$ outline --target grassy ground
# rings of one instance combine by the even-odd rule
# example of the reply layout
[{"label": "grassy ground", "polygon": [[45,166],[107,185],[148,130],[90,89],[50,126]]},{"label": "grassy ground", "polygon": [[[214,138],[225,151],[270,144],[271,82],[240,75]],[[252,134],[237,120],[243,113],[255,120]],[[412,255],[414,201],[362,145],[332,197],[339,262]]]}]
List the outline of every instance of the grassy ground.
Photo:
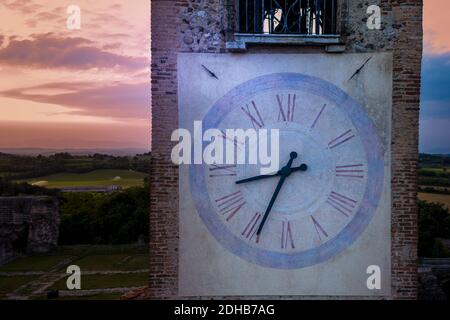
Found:
[{"label": "grassy ground", "polygon": [[35,280],[38,276],[0,276],[0,299],[1,299],[8,293],[13,291],[17,289],[21,286],[31,281]]},{"label": "grassy ground", "polygon": [[98,270],[102,271],[105,270],[120,270],[121,263],[130,256],[126,254],[114,254],[106,255],[102,254],[100,255],[89,255],[75,261],[73,263],[80,266],[81,270],[87,271]]},{"label": "grassy ground", "polygon": [[[81,283],[82,289],[101,289],[145,286],[148,281],[148,271],[132,273],[83,275],[83,271],[95,272],[116,271],[122,272],[144,270],[148,269],[148,247],[144,245],[120,245],[112,246],[104,245],[100,246],[90,245],[81,245],[79,246],[61,246],[51,254],[39,255],[35,255],[18,259],[0,267],[0,271],[5,273],[14,272],[47,271],[53,268],[70,257],[69,264],[79,266],[81,270]],[[39,279],[40,275],[11,276],[0,276],[0,300],[8,294],[16,290],[23,285]],[[122,295],[119,293],[114,293],[106,292],[98,294],[79,297],[61,297],[61,299],[103,300],[117,299]],[[51,284],[50,288],[56,288],[60,290],[67,290],[66,283],[65,277]],[[65,275],[67,265],[61,265],[55,272],[56,275]],[[31,299],[46,299],[46,296],[30,296]],[[24,292],[31,293],[25,289],[18,293]]]},{"label": "grassy ground", "polygon": [[125,188],[135,186],[143,186],[143,181],[147,174],[145,173],[128,170],[96,170],[88,173],[77,174],[75,173],[66,173],[54,174],[28,180],[26,182],[50,188],[77,187],[91,187],[100,186],[119,185]]},{"label": "grassy ground", "polygon": [[124,254],[133,255],[148,254],[148,247],[145,245],[133,245],[125,244],[123,245],[77,245],[59,246],[54,252],[54,254],[61,255],[75,255],[79,256],[98,255],[105,255]]},{"label": "grassy ground", "polygon": [[58,263],[69,257],[65,255],[34,255],[27,257],[18,259],[11,262],[10,263],[0,267],[0,272],[14,272],[45,271],[49,270]]},{"label": "grassy ground", "polygon": [[450,209],[450,195],[441,194],[425,193],[419,193],[419,198],[420,200],[424,200],[430,202],[442,203],[443,204],[448,208]]},{"label": "grassy ground", "polygon": [[[77,297],[61,297],[56,300],[119,300],[122,295],[121,293],[102,293],[100,294],[88,295],[81,297],[83,298]],[[42,296],[36,300],[43,300]]]},{"label": "grassy ground", "polygon": [[[148,272],[143,272],[141,273],[122,274],[102,275],[88,275],[82,276],[81,287],[82,289],[87,290],[94,289],[113,288],[136,287],[143,286],[147,283],[148,279]],[[66,278],[63,278],[56,283],[53,287],[59,290],[67,290],[66,282]]]},{"label": "grassy ground", "polygon": [[74,264],[79,265],[81,269],[86,271],[99,270],[113,270],[126,271],[144,269],[148,268],[148,256],[144,254],[140,254],[131,256],[126,254],[116,254],[106,255],[91,255],[87,256],[75,261]]}]

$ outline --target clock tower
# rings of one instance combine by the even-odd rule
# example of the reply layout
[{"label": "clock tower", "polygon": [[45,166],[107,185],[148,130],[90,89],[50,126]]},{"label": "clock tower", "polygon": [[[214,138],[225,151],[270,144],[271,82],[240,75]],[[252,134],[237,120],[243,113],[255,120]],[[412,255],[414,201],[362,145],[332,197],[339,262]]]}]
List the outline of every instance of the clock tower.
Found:
[{"label": "clock tower", "polygon": [[[262,296],[276,298],[332,298],[417,299],[417,234],[416,167],[418,156],[418,126],[422,45],[422,0],[417,1],[269,0],[243,1],[239,0],[177,1],[151,0],[152,149],[150,225],[150,260],[149,295],[155,298],[249,298]],[[228,130],[277,130],[279,134],[279,167],[271,174],[261,175],[258,164],[174,164],[171,157],[176,142],[170,140],[175,129],[182,128],[194,133],[195,123],[201,121],[202,133],[209,129]]]}]

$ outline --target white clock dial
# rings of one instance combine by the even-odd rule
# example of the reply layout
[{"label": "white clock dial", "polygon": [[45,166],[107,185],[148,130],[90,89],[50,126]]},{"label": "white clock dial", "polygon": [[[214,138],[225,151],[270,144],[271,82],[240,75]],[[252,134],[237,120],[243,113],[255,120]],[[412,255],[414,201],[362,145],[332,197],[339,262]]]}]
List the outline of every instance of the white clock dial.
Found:
[{"label": "white clock dial", "polygon": [[[351,121],[333,104],[311,94],[294,91],[266,91],[241,102],[245,106],[250,106],[251,116],[239,108],[234,108],[220,123],[219,129],[253,128],[280,129],[280,166],[286,164],[292,151],[298,152],[299,157],[294,160],[293,167],[305,163],[309,168],[304,172],[295,172],[288,177],[269,214],[263,232],[257,237],[256,232],[278,182],[278,177],[236,185],[237,180],[259,175],[260,165],[214,165],[206,168],[208,192],[216,212],[226,228],[236,236],[253,245],[273,251],[303,251],[314,247],[334,237],[353,217],[363,196],[366,180],[365,170],[367,165],[364,149],[356,130]],[[238,148],[244,148],[241,144],[237,143]]]}]

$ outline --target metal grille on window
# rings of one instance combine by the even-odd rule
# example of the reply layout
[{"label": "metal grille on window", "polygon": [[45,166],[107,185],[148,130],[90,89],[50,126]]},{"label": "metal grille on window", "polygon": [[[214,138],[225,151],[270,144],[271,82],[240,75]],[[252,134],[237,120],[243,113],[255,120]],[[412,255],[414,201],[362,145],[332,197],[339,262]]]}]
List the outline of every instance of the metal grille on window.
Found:
[{"label": "metal grille on window", "polygon": [[336,34],[337,0],[237,0],[237,5],[238,33],[244,33],[267,34],[288,34],[311,35],[327,35]]}]

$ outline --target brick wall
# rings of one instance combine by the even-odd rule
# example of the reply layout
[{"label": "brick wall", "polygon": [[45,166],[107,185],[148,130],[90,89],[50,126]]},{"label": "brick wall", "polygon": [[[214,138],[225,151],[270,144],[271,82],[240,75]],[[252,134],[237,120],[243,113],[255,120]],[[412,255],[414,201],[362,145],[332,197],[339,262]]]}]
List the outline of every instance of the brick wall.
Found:
[{"label": "brick wall", "polygon": [[[346,52],[394,51],[392,137],[392,297],[398,299],[413,299],[417,297],[417,184],[416,169],[418,157],[418,128],[422,42],[422,0],[354,0],[341,2],[343,17],[341,21],[342,37],[346,45]],[[151,0],[152,55],[151,64],[152,86],[152,153],[150,227],[150,260],[149,297],[173,297],[177,296],[178,254],[178,169],[170,162],[170,154],[173,143],[169,141],[172,131],[178,127],[176,58],[177,52],[225,52],[225,41],[232,40],[233,20],[234,13],[233,6],[234,0]],[[382,30],[367,30],[365,23],[366,19],[365,8],[371,4],[379,4],[382,9]],[[304,52],[310,48],[291,47],[277,49],[277,51]]]},{"label": "brick wall", "polygon": [[150,180],[150,191],[151,195],[150,208],[150,223],[149,238],[150,244],[149,295],[158,297],[173,296],[177,295],[178,253],[178,170],[172,163],[170,157],[172,145],[170,138],[172,132],[178,125],[176,58],[176,52],[180,50],[181,44],[181,35],[178,30],[180,26],[181,12],[187,9],[187,1],[157,0],[151,0],[151,80],[152,122],[152,154]]},{"label": "brick wall", "polygon": [[393,294],[394,298],[413,299],[417,298],[417,244],[418,240],[417,211],[417,179],[419,108],[420,98],[420,80],[422,49],[422,0],[396,1],[385,1],[386,12],[391,4],[390,12],[396,18],[395,23],[397,30],[397,34],[393,42],[394,60],[393,89],[392,150],[392,241],[392,274]]}]

